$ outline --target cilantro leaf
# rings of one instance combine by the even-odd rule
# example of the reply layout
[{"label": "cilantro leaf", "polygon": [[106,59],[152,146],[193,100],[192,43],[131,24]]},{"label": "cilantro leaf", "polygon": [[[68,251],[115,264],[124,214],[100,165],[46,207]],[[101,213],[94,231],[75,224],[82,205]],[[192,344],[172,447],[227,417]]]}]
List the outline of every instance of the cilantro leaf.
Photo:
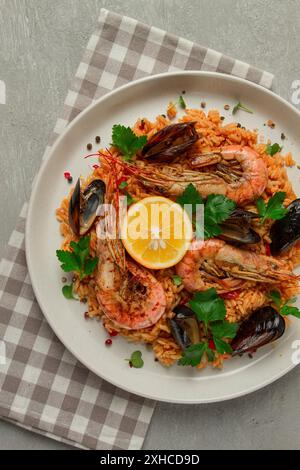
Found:
[{"label": "cilantro leaf", "polygon": [[123,155],[126,160],[130,160],[137,152],[140,149],[147,143],[147,137],[143,136],[137,137],[130,127],[126,127],[122,125],[114,125],[112,132],[112,144],[119,149],[119,150]]},{"label": "cilantro leaf", "polygon": [[266,153],[272,156],[273,156],[277,153],[281,151],[282,147],[277,143],[273,143],[275,144],[267,144],[266,147]]},{"label": "cilantro leaf", "polygon": [[215,337],[214,340],[215,345],[216,347],[216,351],[220,354],[229,353],[229,355],[232,351],[230,344],[226,343],[226,342],[219,338]]},{"label": "cilantro leaf", "polygon": [[182,109],[186,109],[186,103],[182,95],[180,95],[178,101],[179,105]]},{"label": "cilantro leaf", "polygon": [[172,278],[173,282],[175,285],[176,286],[180,286],[182,283],[182,278],[178,275],[173,275]]},{"label": "cilantro leaf", "polygon": [[211,288],[207,290],[202,292],[196,292],[193,297],[189,302],[190,306],[195,313],[199,321],[203,321],[203,323],[207,326],[209,321],[223,320],[226,314],[226,310],[224,300],[219,297],[215,288]]},{"label": "cilantro leaf", "polygon": [[132,353],[130,359],[127,359],[127,360],[131,366],[131,367],[138,368],[142,368],[144,364],[144,362],[142,358],[142,354],[141,351],[137,350]]},{"label": "cilantro leaf", "polygon": [[197,205],[202,204],[203,204],[203,200],[201,196],[194,185],[191,182],[185,189],[181,195],[177,197],[176,202],[182,206],[183,207],[186,205],[191,205],[192,213],[196,213]]},{"label": "cilantro leaf", "polygon": [[73,241],[69,244],[72,251],[62,250],[57,250],[56,253],[58,260],[62,263],[61,266],[62,270],[66,272],[74,272],[78,273],[81,280],[92,273],[96,267],[98,262],[98,257],[92,258],[89,253],[90,247],[90,236],[86,236],[81,238],[78,243]]},{"label": "cilantro leaf", "polygon": [[274,290],[269,293],[269,297],[270,297],[277,308],[280,308],[281,304],[281,296],[279,291]]},{"label": "cilantro leaf", "polygon": [[213,335],[214,343],[216,338],[230,338],[230,339],[234,338],[237,332],[238,328],[238,324],[236,323],[231,323],[225,320],[226,321],[219,321],[213,322],[210,326],[211,331]]},{"label": "cilantro leaf", "polygon": [[75,299],[74,295],[73,294],[73,283],[69,284],[71,285],[64,285],[62,288],[62,292],[65,298],[68,299]]},{"label": "cilantro leaf", "polygon": [[232,112],[233,116],[238,110],[243,110],[249,113],[252,113],[253,115],[253,111],[244,105],[239,101],[233,108]]},{"label": "cilantro leaf", "polygon": [[204,353],[207,349],[208,347],[207,342],[202,342],[204,343],[200,343],[194,344],[185,349],[181,358],[179,359],[178,364],[184,366],[189,365],[193,367],[197,366],[200,363]]},{"label": "cilantro leaf", "polygon": [[283,205],[284,200],[286,196],[286,192],[276,192],[269,200],[267,204],[260,198],[256,201],[256,205],[259,213],[262,218],[260,223],[262,223],[268,218],[275,220],[281,219],[287,214],[287,209]]}]

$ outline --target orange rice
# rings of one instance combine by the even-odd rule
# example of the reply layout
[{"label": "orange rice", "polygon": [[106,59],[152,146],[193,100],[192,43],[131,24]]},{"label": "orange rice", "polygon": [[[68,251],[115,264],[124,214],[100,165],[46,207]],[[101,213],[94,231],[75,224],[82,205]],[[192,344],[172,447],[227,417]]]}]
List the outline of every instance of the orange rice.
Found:
[{"label": "orange rice", "polygon": [[[253,147],[262,157],[268,169],[268,184],[262,196],[267,201],[276,191],[286,191],[285,206],[295,199],[295,194],[286,172],[285,166],[294,164],[291,154],[283,156],[278,153],[273,157],[265,153],[266,147],[264,143],[257,143],[257,132],[244,129],[233,122],[229,124],[223,125],[219,111],[210,109],[207,114],[201,109],[186,109],[181,121],[187,122],[192,121],[196,123],[196,128],[201,137],[195,145],[196,151],[203,152],[214,151],[223,146],[235,144]],[[114,330],[131,341],[148,343],[152,348],[156,358],[165,366],[169,366],[175,363],[181,356],[181,351],[172,336],[169,328],[167,319],[173,316],[172,309],[187,298],[188,294],[182,286],[175,286],[171,277],[175,274],[175,268],[151,272],[162,283],[167,299],[167,307],[165,313],[157,323],[149,328],[141,330],[126,330],[117,326],[103,314],[96,297],[96,283],[93,275],[82,281],[77,278],[74,287],[81,301],[87,303],[88,316],[101,320],[108,332]],[[231,322],[239,322],[247,318],[253,310],[268,303],[268,293],[270,288],[267,284],[251,282],[247,286],[236,299],[225,299],[227,318]],[[60,226],[60,231],[63,238],[62,249],[69,249],[70,242],[76,239],[68,223],[68,212],[69,196],[62,201],[56,213]],[[133,128],[134,132],[138,135],[146,134],[148,138],[161,129],[170,124],[169,118],[159,114],[153,123],[146,118],[138,119]],[[270,224],[260,225],[258,221],[255,225],[255,230],[261,235],[262,239],[252,250],[262,254],[266,254],[266,244],[270,242],[268,235]],[[149,190],[144,188],[135,178],[129,178],[127,190],[136,200],[149,195]],[[288,262],[290,267],[294,268],[300,264],[300,243],[298,243],[281,257]],[[280,291],[283,299],[288,299],[297,293],[297,289],[282,285]],[[93,179],[101,177],[101,168],[95,170],[83,183],[83,187],[89,184]],[[91,255],[96,255],[96,234],[94,226],[91,230]],[[216,360],[212,363],[213,367],[221,367],[224,360],[231,356],[216,354]],[[202,362],[197,368],[201,369],[207,365],[207,360],[204,356]],[[255,204],[248,204],[245,208],[249,210],[256,210]],[[117,150],[111,147],[111,152],[118,155]]]}]

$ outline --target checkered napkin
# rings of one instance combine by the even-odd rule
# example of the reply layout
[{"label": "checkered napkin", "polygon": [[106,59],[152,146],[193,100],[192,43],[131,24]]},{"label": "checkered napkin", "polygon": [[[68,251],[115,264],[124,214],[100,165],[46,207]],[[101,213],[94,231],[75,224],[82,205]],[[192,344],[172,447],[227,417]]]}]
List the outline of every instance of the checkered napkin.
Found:
[{"label": "checkered napkin", "polygon": [[[25,204],[16,227],[11,236],[5,258],[1,261],[0,275],[0,416],[21,426],[79,447],[93,449],[137,449],[141,447],[152,415],[155,403],[125,392],[111,385],[95,375],[77,361],[63,346],[49,327],[35,299],[27,269],[24,248],[24,234],[26,211]],[[96,99],[113,89],[128,82],[151,74],[186,69],[219,71],[243,77],[270,88],[272,83],[272,75],[226,56],[127,17],[118,15],[102,9],[97,30],[91,37],[66,99],[62,115],[58,120],[50,144],[54,141],[67,124]]]}]

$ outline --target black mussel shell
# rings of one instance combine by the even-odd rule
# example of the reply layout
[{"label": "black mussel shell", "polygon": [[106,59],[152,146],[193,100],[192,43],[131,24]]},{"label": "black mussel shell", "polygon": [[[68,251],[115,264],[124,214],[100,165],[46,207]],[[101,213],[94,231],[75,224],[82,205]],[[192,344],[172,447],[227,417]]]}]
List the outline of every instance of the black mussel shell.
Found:
[{"label": "black mussel shell", "polygon": [[235,209],[227,220],[221,224],[222,233],[218,237],[226,241],[241,244],[252,244],[260,242],[261,238],[260,235],[251,228],[251,220],[261,217],[257,213],[241,210],[243,209]]},{"label": "black mussel shell", "polygon": [[287,213],[282,219],[275,221],[271,228],[270,233],[270,237],[272,241],[270,245],[271,254],[274,256],[279,255],[287,250],[293,246],[300,238],[300,199],[295,199],[287,208]]},{"label": "black mussel shell", "polygon": [[258,213],[241,209],[242,208],[237,208],[235,209],[234,209],[230,216],[231,219],[235,219],[251,221],[252,219],[256,219],[260,218],[260,215]]},{"label": "black mussel shell", "polygon": [[79,235],[80,233],[80,202],[81,194],[80,183],[80,179],[78,179],[72,194],[69,204],[69,224],[71,228],[75,235]]},{"label": "black mussel shell", "polygon": [[199,138],[199,136],[196,131],[194,122],[190,122],[186,123],[180,123],[172,124],[160,130],[152,136],[142,150],[142,156],[145,158],[158,158],[171,161],[170,160],[188,150]]},{"label": "black mussel shell", "polygon": [[69,203],[69,224],[75,234],[79,236],[86,234],[91,227],[97,215],[98,206],[104,202],[105,187],[105,183],[99,179],[93,180],[83,192],[81,192],[80,179],[78,179]]},{"label": "black mussel shell", "polygon": [[233,350],[233,355],[240,355],[249,352],[249,353],[253,352],[260,347],[274,341],[282,336],[285,330],[285,322],[282,316],[271,306],[264,306],[254,311],[250,317],[241,324],[236,336],[231,343],[231,346]]},{"label": "black mussel shell", "polygon": [[172,334],[174,338],[177,343],[181,348],[183,350],[192,345],[200,342],[199,325],[194,313],[190,308],[184,305],[178,305],[173,311],[176,315],[171,319],[169,320],[169,324]]}]

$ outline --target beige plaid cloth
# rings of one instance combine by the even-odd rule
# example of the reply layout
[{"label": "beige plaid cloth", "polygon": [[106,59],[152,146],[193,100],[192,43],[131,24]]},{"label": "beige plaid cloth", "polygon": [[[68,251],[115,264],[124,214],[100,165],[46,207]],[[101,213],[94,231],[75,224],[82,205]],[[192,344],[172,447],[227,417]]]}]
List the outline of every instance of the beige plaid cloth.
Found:
[{"label": "beige plaid cloth", "polygon": [[[79,447],[93,449],[137,449],[141,448],[153,411],[155,403],[130,394],[109,384],[86,369],[62,345],[46,322],[34,296],[26,265],[24,246],[24,231],[26,212],[26,205],[19,218],[16,228],[11,236],[6,254],[0,266],[0,388],[0,414],[2,418],[12,421],[21,426]],[[270,88],[272,83],[272,75],[226,56],[127,17],[118,15],[103,9],[100,15],[97,31],[90,38],[83,58],[66,98],[62,115],[55,127],[51,145],[65,127],[86,107],[109,91],[131,81],[151,74],[186,69],[218,71],[236,75]]]}]

